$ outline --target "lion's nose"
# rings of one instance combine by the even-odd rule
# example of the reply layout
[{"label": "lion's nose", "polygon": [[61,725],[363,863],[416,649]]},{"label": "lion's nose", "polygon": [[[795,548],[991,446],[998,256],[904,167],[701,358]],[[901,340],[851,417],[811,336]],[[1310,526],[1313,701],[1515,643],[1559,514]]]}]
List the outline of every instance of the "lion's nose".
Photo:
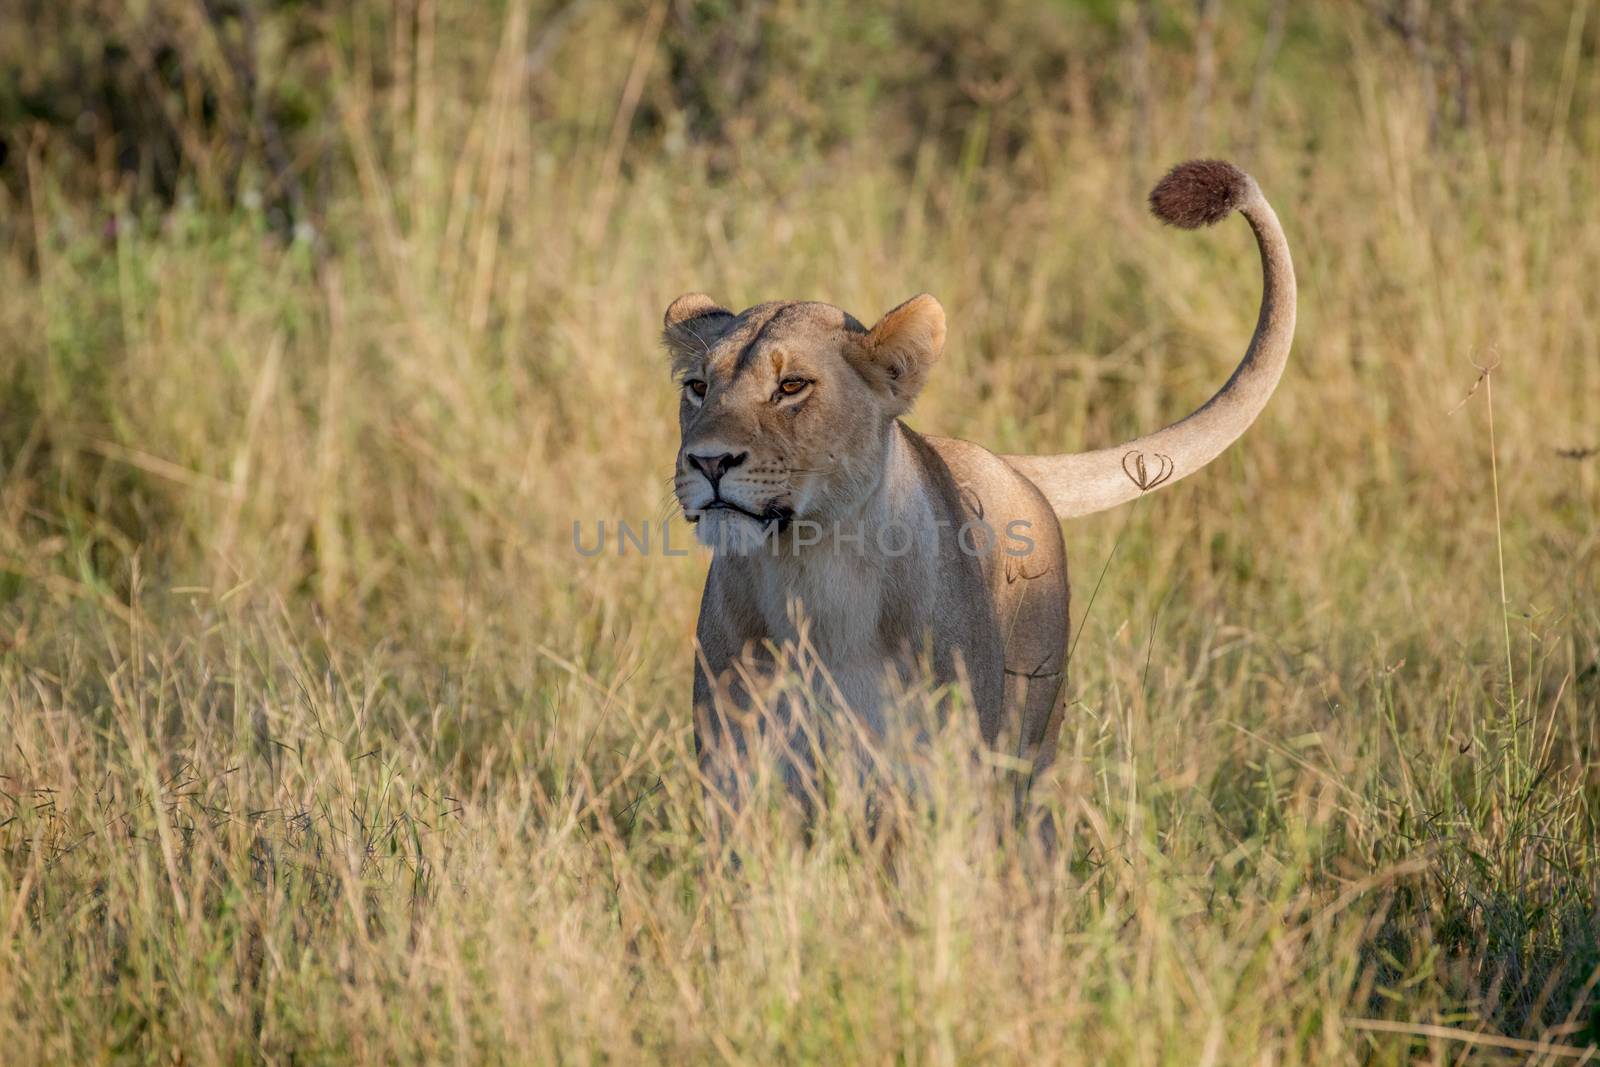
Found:
[{"label": "lion's nose", "polygon": [[744,463],[748,457],[748,452],[733,453],[727,452],[718,455],[706,455],[686,454],[685,459],[704,475],[714,490],[726,472]]}]

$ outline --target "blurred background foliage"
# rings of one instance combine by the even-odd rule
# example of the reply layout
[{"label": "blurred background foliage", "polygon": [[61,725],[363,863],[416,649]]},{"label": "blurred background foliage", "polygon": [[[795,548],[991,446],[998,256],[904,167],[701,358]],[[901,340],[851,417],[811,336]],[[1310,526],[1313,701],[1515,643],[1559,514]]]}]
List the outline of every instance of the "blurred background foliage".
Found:
[{"label": "blurred background foliage", "polygon": [[[516,14],[524,69],[516,90],[541,138],[579,133],[597,101],[585,105],[577,66],[607,55],[619,76],[647,45],[658,72],[644,77],[624,131],[630,161],[705,152],[715,177],[776,152],[823,152],[866,138],[901,168],[932,148],[951,160],[976,151],[981,163],[1013,162],[1067,131],[1096,131],[1135,151],[1149,148],[1155,122],[1188,122],[1193,141],[1214,147],[1254,145],[1265,122],[1293,114],[1305,149],[1317,149],[1318,125],[1337,116],[1341,87],[1323,81],[1358,47],[1376,47],[1408,61],[1435,140],[1487,119],[1488,95],[1536,55],[1552,57],[1584,44],[1572,5],[1538,0],[1490,6],[1420,0],[1354,0],[1302,8],[1276,0],[1239,5],[1063,0],[957,5],[931,0],[880,5],[816,2],[737,3],[679,0],[667,4],[461,5],[406,0],[392,5],[320,3],[309,0],[134,2],[16,0],[0,38],[0,111],[8,155],[47,140],[53,172],[76,197],[95,198],[110,185],[136,200],[169,204],[184,193],[213,208],[260,201],[278,227],[322,218],[330,191],[353,178],[337,110],[342,79],[355,75],[388,106],[364,117],[383,148],[401,151],[416,131],[417,62],[459,78],[493,59],[496,25]],[[1559,120],[1583,128],[1584,111],[1558,99],[1540,102],[1565,108]],[[1155,113],[1160,104],[1188,95],[1188,114]],[[15,160],[7,173],[13,197],[24,188]]]}]

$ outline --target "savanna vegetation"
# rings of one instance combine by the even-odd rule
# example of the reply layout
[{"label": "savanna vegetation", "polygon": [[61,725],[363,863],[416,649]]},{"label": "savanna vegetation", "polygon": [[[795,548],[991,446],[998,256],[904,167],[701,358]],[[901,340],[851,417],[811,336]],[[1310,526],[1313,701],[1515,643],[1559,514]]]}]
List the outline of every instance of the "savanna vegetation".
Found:
[{"label": "savanna vegetation", "polygon": [[[1595,4],[1442,0],[957,2],[465,0],[8,0],[0,28],[0,1052],[6,1063],[680,1062],[1242,1064],[1579,1061],[1600,1038],[1600,26]],[[937,803],[888,795],[873,834],[848,786],[806,833],[780,801],[752,807],[723,849],[709,843],[687,711],[693,626],[706,557],[575,552],[573,522],[667,520],[677,545],[690,540],[669,496],[677,397],[656,339],[664,306],[696,288],[738,307],[775,297],[827,299],[869,320],[922,289],[944,301],[951,339],[911,422],[1017,453],[1110,445],[1194,408],[1227,376],[1254,325],[1260,273],[1246,226],[1180,234],[1149,219],[1142,196],[1169,164],[1197,154],[1229,157],[1255,174],[1285,221],[1301,278],[1298,343],[1278,394],[1252,432],[1202,475],[1065,530],[1074,576],[1071,700],[1057,767],[1035,789],[1061,832],[1053,854],[1012,833],[956,722],[926,753]]]}]

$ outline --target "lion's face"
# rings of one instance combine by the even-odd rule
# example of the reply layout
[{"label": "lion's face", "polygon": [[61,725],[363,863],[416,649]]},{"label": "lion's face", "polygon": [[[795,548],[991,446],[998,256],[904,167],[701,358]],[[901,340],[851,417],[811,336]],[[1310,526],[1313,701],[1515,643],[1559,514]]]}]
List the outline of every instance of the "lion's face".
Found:
[{"label": "lion's face", "polygon": [[748,551],[795,518],[821,523],[841,519],[878,483],[893,420],[908,407],[943,342],[943,314],[932,297],[920,297],[895,310],[870,332],[841,309],[822,303],[767,303],[733,315],[698,293],[677,300],[667,312],[665,336],[680,389],[680,441],[675,470],[675,495],[702,542],[720,550]]}]

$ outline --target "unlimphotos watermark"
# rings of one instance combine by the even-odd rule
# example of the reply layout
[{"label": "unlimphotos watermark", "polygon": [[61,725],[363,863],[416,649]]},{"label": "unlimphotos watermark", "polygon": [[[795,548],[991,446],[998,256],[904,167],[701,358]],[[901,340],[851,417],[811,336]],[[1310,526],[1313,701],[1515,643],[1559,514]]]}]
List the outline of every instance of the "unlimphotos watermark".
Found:
[{"label": "unlimphotos watermark", "polygon": [[[1036,549],[1029,520],[1010,520],[1001,532],[979,518],[958,524],[935,519],[934,529],[919,536],[918,528],[896,519],[873,524],[870,530],[864,522],[827,524],[804,519],[791,519],[781,522],[774,520],[754,529],[747,525],[722,525],[708,537],[704,530],[695,542],[701,549],[738,551],[745,556],[763,550],[775,555],[805,549],[875,555],[888,558],[908,556],[930,532],[936,547],[950,531],[959,552],[975,557],[999,554],[1026,558]],[[690,556],[690,548],[673,544],[671,521],[594,520],[591,525],[575,518],[572,525],[573,548],[582,557],[596,557],[603,554],[678,557]]]}]

